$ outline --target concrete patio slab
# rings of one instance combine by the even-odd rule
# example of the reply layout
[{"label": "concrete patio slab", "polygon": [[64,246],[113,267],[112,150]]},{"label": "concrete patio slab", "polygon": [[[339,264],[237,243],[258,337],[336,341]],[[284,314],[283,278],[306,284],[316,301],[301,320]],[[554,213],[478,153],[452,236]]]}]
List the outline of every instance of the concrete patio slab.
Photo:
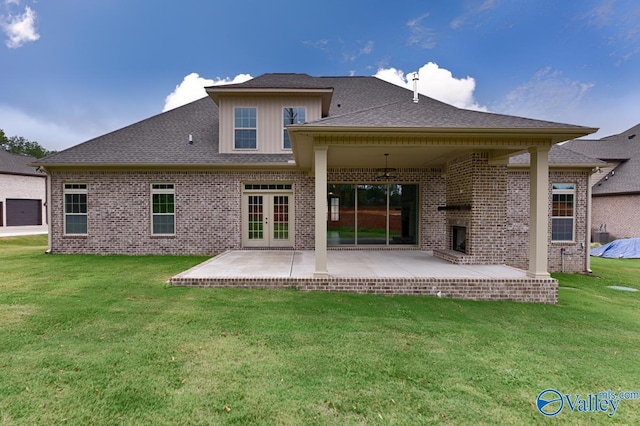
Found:
[{"label": "concrete patio slab", "polygon": [[537,279],[529,278],[525,271],[504,265],[466,265],[454,264],[433,256],[430,252],[415,250],[388,251],[384,250],[328,250],[328,277],[313,278],[315,260],[313,251],[276,250],[234,250],[223,253],[173,277],[169,282],[178,286],[262,288],[298,288],[304,290],[319,290],[395,294],[425,294],[461,298],[491,300],[511,300],[557,303],[557,281],[551,278]]}]

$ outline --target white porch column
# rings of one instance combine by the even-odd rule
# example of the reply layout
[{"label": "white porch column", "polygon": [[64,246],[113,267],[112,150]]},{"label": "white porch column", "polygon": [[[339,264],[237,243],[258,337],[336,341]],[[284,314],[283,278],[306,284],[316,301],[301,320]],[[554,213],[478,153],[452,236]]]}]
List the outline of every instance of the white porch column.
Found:
[{"label": "white porch column", "polygon": [[319,277],[328,276],[327,261],[327,216],[327,160],[328,146],[316,146],[314,150],[315,191],[315,266],[314,277]]},{"label": "white porch column", "polygon": [[585,251],[585,268],[588,273],[592,273],[591,267],[590,256],[590,249],[592,226],[592,188],[590,180],[590,176],[587,180],[587,206],[586,211],[587,215],[586,226]]},{"label": "white porch column", "polygon": [[530,157],[530,207],[529,230],[529,267],[527,273],[528,276],[534,278],[548,278],[550,275],[548,271],[548,228],[549,222],[548,218],[549,198],[548,192],[549,178],[548,156],[550,147],[537,147],[529,149]]}]

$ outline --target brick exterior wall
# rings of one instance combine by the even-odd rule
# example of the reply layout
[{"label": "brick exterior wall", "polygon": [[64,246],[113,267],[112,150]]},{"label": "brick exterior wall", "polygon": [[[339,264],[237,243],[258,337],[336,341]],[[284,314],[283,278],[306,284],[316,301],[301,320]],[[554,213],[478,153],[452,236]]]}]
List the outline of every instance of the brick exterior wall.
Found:
[{"label": "brick exterior wall", "polygon": [[[314,249],[314,178],[303,172],[286,171],[236,172],[215,172],[211,171],[193,172],[125,172],[90,171],[86,172],[52,172],[52,253],[134,254],[216,254],[225,250],[242,248],[241,227],[241,198],[243,182],[279,182],[294,183],[295,201],[295,248],[302,250]],[[420,190],[420,248],[427,251],[444,245],[444,213],[437,211],[437,206],[445,203],[444,179],[439,169],[405,169],[396,173],[399,182],[419,184]],[[174,236],[151,236],[150,189],[151,183],[166,182],[175,184],[176,232]],[[63,191],[64,183],[87,183],[88,234],[84,236],[64,236]],[[335,169],[328,172],[328,182],[354,183],[374,182],[378,172],[374,169]]]},{"label": "brick exterior wall", "polygon": [[[587,198],[587,185],[589,185],[590,171],[566,171],[550,170],[549,177],[549,201],[552,193],[551,184],[556,183],[572,183],[576,184],[575,195],[575,233],[573,242],[551,242],[551,202],[549,202],[549,223],[548,268],[550,272],[582,272],[586,271],[586,259],[588,255],[586,244]],[[505,238],[506,258],[506,264],[521,269],[528,269],[529,236],[529,172],[525,170],[508,170],[508,195],[506,199],[507,211],[507,222]],[[565,252],[563,260],[562,250]]]},{"label": "brick exterior wall", "polygon": [[609,234],[609,241],[622,238],[635,238],[640,237],[640,194],[631,194],[629,195],[620,195],[594,196],[592,200],[592,233],[600,230],[600,225],[606,225],[606,230]]},{"label": "brick exterior wall", "polygon": [[[51,248],[53,253],[138,254],[217,254],[226,250],[242,248],[241,227],[242,183],[247,182],[284,182],[293,184],[295,195],[295,249],[306,250],[314,249],[314,178],[302,171],[275,170],[261,171],[50,171],[52,196]],[[445,178],[440,169],[400,169],[395,173],[397,182],[419,185],[420,201],[419,248],[423,250],[445,250],[450,248],[450,224],[459,222],[468,224],[469,252],[461,263],[497,263],[528,269],[528,206],[529,184],[528,171],[507,171],[506,167],[489,165],[486,154],[472,154],[450,163]],[[564,271],[585,271],[585,251],[582,245],[585,240],[587,172],[562,172],[551,171],[550,182],[576,182],[576,243],[549,244],[549,271],[559,271],[561,267],[560,247],[568,249],[564,258]],[[174,236],[151,236],[150,189],[151,183],[166,182],[175,184],[176,232]],[[64,183],[86,183],[88,187],[88,236],[64,236],[63,197]],[[357,183],[376,182],[377,169],[329,169],[328,183]],[[472,211],[438,211],[438,206],[468,204],[472,206]]]},{"label": "brick exterior wall", "polygon": [[[233,172],[105,172],[55,172],[51,173],[52,185],[52,253],[132,254],[216,254],[228,249],[241,249],[241,204],[242,184],[247,181],[268,182],[285,182],[294,184],[296,212],[295,227],[296,231],[295,246],[300,249],[313,249],[314,226],[313,180],[305,172],[277,171]],[[150,192],[151,183],[165,182],[175,184],[175,236],[151,236]],[[84,236],[64,236],[63,199],[63,183],[86,183],[88,187],[87,197],[88,209],[88,234]]]}]

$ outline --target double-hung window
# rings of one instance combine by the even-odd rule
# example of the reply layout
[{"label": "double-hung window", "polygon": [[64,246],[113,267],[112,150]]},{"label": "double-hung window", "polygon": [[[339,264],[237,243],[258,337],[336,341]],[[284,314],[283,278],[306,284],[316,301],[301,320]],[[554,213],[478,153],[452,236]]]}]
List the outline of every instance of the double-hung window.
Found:
[{"label": "double-hung window", "polygon": [[65,234],[70,235],[87,235],[87,184],[77,183],[66,183],[64,186],[64,224]]},{"label": "double-hung window", "polygon": [[234,109],[234,149],[257,149],[257,113],[256,108],[248,107],[240,107]]},{"label": "double-hung window", "polygon": [[575,184],[569,183],[552,183],[552,241],[574,241],[575,207]]},{"label": "double-hung window", "polygon": [[286,129],[287,126],[293,124],[300,124],[306,122],[306,113],[305,108],[301,107],[287,107],[283,109],[283,149],[291,149],[291,144],[288,133]]},{"label": "double-hung window", "polygon": [[158,183],[152,185],[151,189],[152,213],[152,235],[171,235],[175,234],[175,191],[174,184],[170,183]]}]

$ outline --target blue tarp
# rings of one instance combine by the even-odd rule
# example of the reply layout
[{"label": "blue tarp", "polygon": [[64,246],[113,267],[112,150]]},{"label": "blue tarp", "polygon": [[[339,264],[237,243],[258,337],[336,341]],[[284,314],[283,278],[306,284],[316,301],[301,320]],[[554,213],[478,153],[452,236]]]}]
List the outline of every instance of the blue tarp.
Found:
[{"label": "blue tarp", "polygon": [[591,256],[594,256],[608,258],[640,258],[640,238],[632,238],[628,239],[619,239],[599,247],[595,248],[590,251]]}]

